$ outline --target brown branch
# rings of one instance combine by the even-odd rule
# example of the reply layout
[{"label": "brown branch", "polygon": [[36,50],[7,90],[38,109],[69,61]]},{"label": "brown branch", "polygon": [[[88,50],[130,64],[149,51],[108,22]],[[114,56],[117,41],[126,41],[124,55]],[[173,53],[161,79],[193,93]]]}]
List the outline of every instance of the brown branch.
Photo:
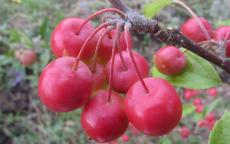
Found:
[{"label": "brown branch", "polygon": [[189,39],[182,34],[181,34],[179,30],[174,29],[170,28],[165,28],[158,24],[158,21],[153,19],[151,20],[146,19],[144,16],[129,8],[129,7],[119,0],[109,0],[113,7],[120,9],[128,15],[127,19],[132,25],[131,29],[138,32],[142,32],[149,33],[156,36],[157,38],[166,43],[178,46],[183,47],[193,52],[212,63],[218,66],[227,72],[230,73],[230,61],[225,60],[220,58],[207,50],[205,48],[201,47],[194,43]]}]

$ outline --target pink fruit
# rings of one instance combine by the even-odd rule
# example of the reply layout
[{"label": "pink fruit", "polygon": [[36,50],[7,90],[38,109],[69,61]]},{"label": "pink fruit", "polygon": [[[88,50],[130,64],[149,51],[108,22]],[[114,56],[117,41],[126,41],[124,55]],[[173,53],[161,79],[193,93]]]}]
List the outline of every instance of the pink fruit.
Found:
[{"label": "pink fruit", "polygon": [[[99,61],[102,63],[107,63],[110,59],[112,54],[112,50],[113,42],[115,38],[115,36],[117,32],[118,31],[114,30],[109,33],[111,34],[106,35],[103,39],[100,45],[100,47],[98,53]],[[124,32],[122,32],[120,38],[120,42],[119,42],[121,50],[126,50],[127,47],[125,41],[125,36]],[[128,35],[128,41],[130,45],[131,48],[132,46],[132,36],[130,35]],[[99,31],[98,34],[99,37],[103,32],[104,31]],[[116,51],[117,53],[117,50]]]},{"label": "pink fruit", "polygon": [[[117,55],[116,53],[115,58],[113,74],[113,77],[112,86],[115,91],[122,93],[126,93],[131,86],[136,82],[139,80],[135,67],[130,57],[129,52],[125,51],[122,51],[123,59],[124,57],[125,67],[123,64],[118,53]],[[142,77],[147,77],[149,72],[148,63],[146,59],[138,53],[132,50],[134,58],[137,64],[137,66],[139,70]],[[110,72],[111,63],[112,63],[110,59],[106,67],[106,74],[107,78],[109,78]]]},{"label": "pink fruit", "polygon": [[215,97],[218,95],[217,89],[215,88],[211,88],[207,90],[207,92],[210,96]]},{"label": "pink fruit", "polygon": [[187,128],[189,127],[183,126],[180,130],[180,134],[182,138],[187,139],[190,135],[191,133],[189,129]]},{"label": "pink fruit", "polygon": [[84,108],[83,113],[82,111],[81,122],[82,126],[87,135],[94,140],[101,143],[108,142],[115,140],[124,134],[128,127],[128,122],[129,124],[127,117],[123,108],[123,99],[116,93],[112,93],[110,102],[108,102],[108,91],[98,91],[92,99],[88,102]]},{"label": "pink fruit", "polygon": [[38,86],[38,93],[41,100],[49,109],[55,112],[68,112],[80,107],[84,105],[89,98],[91,94],[92,88],[92,74],[87,65],[82,62],[80,62],[77,69],[73,69],[73,65],[75,64],[76,60],[75,58],[69,57],[63,57],[57,59],[53,61],[45,67],[45,68],[40,76]]},{"label": "pink fruit", "polygon": [[[78,54],[82,46],[87,38],[94,29],[91,23],[87,23],[80,31],[78,34],[78,31],[77,31],[79,27],[84,20],[83,19],[75,18],[67,18],[63,20],[56,26],[56,27],[52,33],[51,38],[51,46],[52,50],[56,57],[61,57],[64,55],[63,54],[76,57]],[[96,44],[96,39],[94,36],[88,43],[83,51],[82,56],[81,55],[82,60],[87,61],[93,56]]]},{"label": "pink fruit", "polygon": [[160,136],[169,133],[172,129],[176,127],[179,122],[181,118],[182,112],[182,105],[179,97],[174,87],[165,80],[160,78],[153,78],[145,78],[144,81],[149,90],[149,93],[147,93],[140,81],[137,82],[128,90],[125,101],[125,110],[129,120],[132,124],[134,126],[139,130],[148,135],[156,136]]},{"label": "pink fruit", "polygon": [[202,113],[204,109],[204,105],[197,105],[195,111],[198,113]]},{"label": "pink fruit", "polygon": [[37,56],[35,52],[31,49],[23,49],[25,50],[20,50],[15,52],[15,56],[17,60],[18,59],[22,65],[27,66],[32,65],[35,61],[36,63],[37,57]]},{"label": "pink fruit", "polygon": [[122,141],[124,142],[128,142],[129,140],[129,136],[125,134],[122,136]]},{"label": "pink fruit", "polygon": [[[183,24],[182,24],[181,28],[181,32],[187,37],[193,41],[197,43],[208,40],[202,30],[199,24],[196,20],[195,18],[192,18],[188,20]],[[209,35],[211,35],[212,27],[211,25],[205,18],[201,17],[199,19],[201,23],[202,23],[204,27],[207,31]]]},{"label": "pink fruit", "polygon": [[194,99],[193,103],[196,107],[197,106],[202,104],[202,100],[200,98],[195,98],[197,99]]},{"label": "pink fruit", "polygon": [[186,65],[186,59],[183,53],[177,48],[173,46],[166,46],[157,51],[154,56],[154,62],[157,69],[162,73],[168,75],[176,75],[181,73],[184,69]]}]

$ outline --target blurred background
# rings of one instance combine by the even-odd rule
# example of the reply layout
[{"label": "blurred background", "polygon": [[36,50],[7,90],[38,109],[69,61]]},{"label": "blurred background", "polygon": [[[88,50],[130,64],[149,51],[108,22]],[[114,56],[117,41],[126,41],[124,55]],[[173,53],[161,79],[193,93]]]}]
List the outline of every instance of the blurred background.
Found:
[{"label": "blurred background", "polygon": [[[65,114],[55,114],[46,109],[40,102],[37,93],[37,82],[41,71],[54,57],[51,52],[49,42],[50,34],[59,21],[66,17],[74,16],[78,17],[85,18],[94,12],[100,9],[111,6],[107,0],[25,0],[0,0],[0,144],[94,144],[95,142],[89,140],[82,130],[80,123],[80,118],[81,110]],[[226,102],[230,94],[229,85],[224,85],[214,89],[214,93],[206,90],[200,91],[193,91],[196,98],[200,98],[205,106],[204,112],[199,112],[194,108],[192,99],[186,99],[186,90],[178,89],[181,94],[182,99],[186,105],[185,109],[186,113],[179,126],[171,133],[164,137],[158,138],[146,136],[140,133],[132,127],[127,131],[126,135],[112,143],[149,144],[181,144],[185,143],[190,144],[207,144],[208,136],[210,129],[197,126],[199,120],[201,120],[211,112],[214,114],[216,120],[230,105]],[[206,17],[215,28],[222,25],[230,25],[230,0],[186,0],[185,2],[200,16]],[[173,5],[166,8],[159,13],[156,18],[164,24],[168,26],[178,27],[191,16],[182,8],[178,6]],[[134,48],[140,52],[148,59],[151,65],[153,52],[163,44],[149,35],[133,33],[134,44]],[[143,7],[152,0],[138,0],[132,1],[128,0],[124,0],[129,6],[143,13]],[[190,131],[190,136],[183,136],[181,131],[185,125]],[[100,19],[93,21],[94,26],[100,23]]]}]

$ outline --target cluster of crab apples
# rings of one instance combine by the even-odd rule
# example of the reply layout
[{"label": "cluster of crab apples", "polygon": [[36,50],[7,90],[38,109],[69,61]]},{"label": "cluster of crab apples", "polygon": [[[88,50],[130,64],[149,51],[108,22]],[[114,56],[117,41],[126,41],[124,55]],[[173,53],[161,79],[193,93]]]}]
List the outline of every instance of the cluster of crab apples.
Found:
[{"label": "cluster of crab apples", "polygon": [[192,18],[186,21],[181,27],[181,32],[190,39],[194,42],[200,44],[211,44],[211,46],[215,45],[220,48],[225,48],[225,55],[228,59],[230,56],[230,26],[225,25],[221,26],[216,29],[213,29],[212,25],[206,19],[202,17],[198,17],[196,18]]},{"label": "cluster of crab apples", "polygon": [[[108,8],[97,12],[85,20],[78,18],[67,18],[61,21],[52,32],[51,43],[52,52],[57,58],[47,65],[42,72],[39,79],[38,90],[39,96],[42,102],[51,110],[55,112],[69,112],[82,107],[81,124],[86,134],[92,139],[98,142],[107,142],[112,141],[123,135],[127,129],[130,122],[136,128],[145,134],[153,136],[161,136],[168,133],[177,126],[181,118],[182,112],[182,106],[181,101],[175,89],[170,83],[163,79],[149,76],[149,67],[148,62],[139,52],[132,50],[132,38],[130,32],[131,24],[126,18],[126,14],[115,8]],[[154,57],[154,62],[159,71],[168,75],[175,75],[180,73],[185,68],[186,62],[185,55],[177,48],[170,45],[159,50]],[[108,12],[116,12],[121,17],[104,17],[101,24],[95,28],[92,25],[89,21],[96,16]]]}]

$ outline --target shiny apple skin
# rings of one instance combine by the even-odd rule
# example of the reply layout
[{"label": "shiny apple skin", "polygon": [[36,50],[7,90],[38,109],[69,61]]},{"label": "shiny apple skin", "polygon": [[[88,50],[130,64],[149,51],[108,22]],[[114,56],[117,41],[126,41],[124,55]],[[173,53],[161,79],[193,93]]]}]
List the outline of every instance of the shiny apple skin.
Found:
[{"label": "shiny apple skin", "polygon": [[81,123],[84,130],[89,137],[94,140],[101,143],[108,142],[110,142],[116,139],[124,134],[128,127],[129,122],[125,113],[123,105],[123,100],[117,93],[113,92],[111,96],[111,100],[109,103],[107,98],[108,96],[108,91],[107,91],[102,90],[97,92],[93,98],[86,104],[82,113],[81,119]]},{"label": "shiny apple skin", "polygon": [[[136,82],[139,80],[135,67],[128,52],[126,51],[122,51],[122,55],[124,59],[126,67],[126,70],[120,58],[119,54],[116,54],[115,57],[114,68],[113,73],[113,77],[112,86],[115,91],[121,93],[126,93],[131,86]],[[135,51],[132,51],[134,58],[140,73],[143,78],[147,77],[149,73],[149,69],[148,62],[142,55]],[[110,70],[112,60],[110,60],[107,65],[106,68],[106,75],[108,80],[109,80]]]},{"label": "shiny apple skin", "polygon": [[168,75],[175,75],[179,74],[185,69],[186,65],[186,58],[183,52],[180,51],[179,48],[172,46],[165,46],[167,47],[160,48],[154,55],[154,62],[157,69],[162,73]]},{"label": "shiny apple skin", "polygon": [[159,78],[153,78],[151,77],[143,79],[149,90],[148,94],[143,87],[140,82],[135,83],[128,91],[125,100],[125,110],[127,115],[130,122],[135,127],[139,130],[148,135],[155,136],[160,136],[164,135],[168,133],[176,127],[179,122],[181,118],[182,112],[182,105],[179,97],[175,89],[166,80]]},{"label": "shiny apple skin", "polygon": [[[110,35],[107,35],[103,38],[101,43],[100,46],[98,53],[98,59],[100,63],[105,64],[110,60],[112,54],[112,50],[113,42],[115,38],[115,36],[117,32],[118,31],[114,30],[110,32]],[[125,35],[123,31],[120,36],[120,38],[119,42],[121,50],[126,50],[127,48],[125,40]],[[128,41],[130,45],[131,48],[133,44],[133,43],[131,34],[129,34],[128,37]],[[100,31],[98,33],[98,37],[104,32]],[[118,52],[116,49],[116,53]]]},{"label": "shiny apple skin", "polygon": [[[51,43],[50,43],[52,51],[56,57],[61,57],[64,55],[76,57],[78,54],[82,46],[87,38],[91,33],[94,29],[91,23],[87,23],[81,30],[79,34],[77,34],[77,31],[79,27],[84,20],[79,18],[66,18],[61,21],[55,28],[51,35]],[[87,61],[88,62],[92,57],[94,53],[96,45],[96,36],[94,36],[87,44],[83,52],[81,57],[83,61]]]},{"label": "shiny apple skin", "polygon": [[55,112],[68,112],[80,107],[84,105],[88,100],[91,94],[92,90],[92,74],[87,65],[80,61],[77,70],[73,70],[73,66],[76,61],[76,59],[71,57],[62,57],[53,61],[45,67],[40,76],[38,86],[38,92],[41,102],[46,105],[49,109]]},{"label": "shiny apple skin", "polygon": [[[188,19],[185,23],[182,24],[181,29],[182,34],[183,34],[194,42],[198,43],[204,41],[208,40],[205,36],[205,35],[202,30],[195,18],[190,18],[192,19]],[[199,17],[199,19],[203,25],[205,29],[206,29],[210,36],[212,36],[212,27],[210,23],[204,18],[203,17]]]}]

